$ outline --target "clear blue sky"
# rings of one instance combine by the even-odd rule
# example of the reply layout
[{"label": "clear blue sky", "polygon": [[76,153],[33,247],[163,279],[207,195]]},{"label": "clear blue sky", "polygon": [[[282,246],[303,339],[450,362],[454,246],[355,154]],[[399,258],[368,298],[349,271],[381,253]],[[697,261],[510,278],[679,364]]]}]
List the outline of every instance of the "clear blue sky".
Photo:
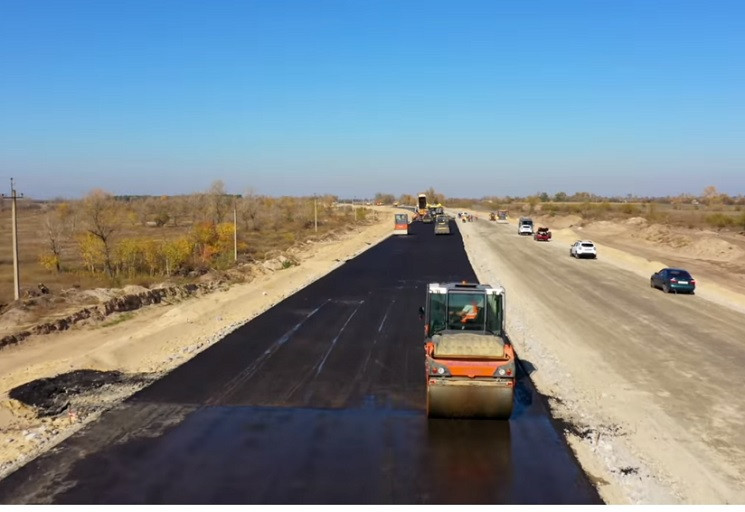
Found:
[{"label": "clear blue sky", "polygon": [[222,179],[232,193],[251,188],[270,195],[326,193],[362,197],[379,192],[415,194],[431,186],[449,196],[526,195],[540,191],[656,195],[700,192],[708,184],[734,195],[745,193],[745,1],[629,0],[545,1],[269,0],[108,0],[68,1],[0,0],[0,189],[7,194],[9,176],[17,178],[19,190],[33,197],[80,196],[97,186],[118,194],[177,194],[207,189],[213,180]]}]

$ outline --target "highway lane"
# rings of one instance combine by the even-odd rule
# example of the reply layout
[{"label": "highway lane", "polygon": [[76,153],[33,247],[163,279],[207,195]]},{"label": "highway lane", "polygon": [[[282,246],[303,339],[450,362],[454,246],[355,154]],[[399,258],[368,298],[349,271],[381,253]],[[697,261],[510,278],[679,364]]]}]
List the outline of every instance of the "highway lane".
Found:
[{"label": "highway lane", "polygon": [[63,443],[54,452],[44,455],[0,482],[0,502],[12,503],[599,503],[598,495],[574,459],[525,374],[519,376],[516,408],[511,421],[426,420],[423,366],[422,325],[416,310],[423,304],[426,282],[475,280],[458,234],[434,237],[432,224],[416,223],[409,237],[391,237],[248,323]]},{"label": "highway lane", "polygon": [[666,294],[649,286],[649,279],[605,262],[601,249],[597,260],[578,260],[570,257],[568,244],[535,242],[531,237],[519,237],[514,226],[480,221],[473,224],[470,234],[485,240],[491,252],[492,262],[506,279],[503,283],[511,294],[525,304],[531,317],[547,327],[542,334],[537,331],[538,322],[531,323],[531,334],[551,340],[557,352],[567,355],[579,349],[595,354],[594,361],[599,378],[612,372],[624,381],[624,390],[634,390],[636,399],[628,404],[629,410],[638,410],[640,418],[657,408],[665,413],[679,430],[665,432],[669,437],[679,439],[684,449],[691,451],[692,474],[714,451],[731,465],[726,468],[719,462],[711,462],[711,472],[731,474],[733,486],[745,476],[745,452],[741,440],[742,425],[745,420],[745,371],[745,317],[740,313],[691,295]]}]

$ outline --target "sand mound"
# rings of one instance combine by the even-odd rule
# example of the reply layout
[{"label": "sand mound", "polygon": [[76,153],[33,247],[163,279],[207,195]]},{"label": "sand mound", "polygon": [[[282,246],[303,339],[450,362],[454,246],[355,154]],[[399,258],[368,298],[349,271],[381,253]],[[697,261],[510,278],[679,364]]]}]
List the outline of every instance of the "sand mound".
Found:
[{"label": "sand mound", "polygon": [[688,236],[679,234],[674,232],[668,227],[656,224],[654,224],[639,230],[632,230],[629,237],[677,249],[688,246],[692,243],[692,238]]},{"label": "sand mound", "polygon": [[0,334],[7,332],[9,333],[20,325],[29,324],[35,320],[35,314],[27,309],[16,307],[14,307],[9,309],[0,316]]},{"label": "sand mound", "polygon": [[546,216],[540,218],[542,225],[546,225],[552,229],[562,229],[567,228],[581,224],[582,220],[581,216],[575,215],[568,215],[564,216],[558,216],[554,217]]},{"label": "sand mound", "polygon": [[704,259],[723,261],[733,261],[745,258],[745,251],[742,249],[733,245],[725,240],[714,238],[716,237],[706,237],[695,241],[691,246],[686,248],[685,252],[687,256]]},{"label": "sand mound", "polygon": [[639,227],[642,226],[646,226],[648,223],[646,219],[641,217],[634,217],[627,219],[625,222],[626,225]]}]

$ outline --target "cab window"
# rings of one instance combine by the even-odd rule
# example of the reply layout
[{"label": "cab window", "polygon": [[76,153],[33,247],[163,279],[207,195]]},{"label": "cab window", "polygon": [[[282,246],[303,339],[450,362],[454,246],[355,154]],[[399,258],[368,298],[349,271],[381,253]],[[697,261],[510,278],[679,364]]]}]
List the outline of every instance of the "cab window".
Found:
[{"label": "cab window", "polygon": [[450,294],[448,305],[448,328],[453,329],[478,330],[484,330],[484,319],[486,314],[483,294],[459,293]]}]

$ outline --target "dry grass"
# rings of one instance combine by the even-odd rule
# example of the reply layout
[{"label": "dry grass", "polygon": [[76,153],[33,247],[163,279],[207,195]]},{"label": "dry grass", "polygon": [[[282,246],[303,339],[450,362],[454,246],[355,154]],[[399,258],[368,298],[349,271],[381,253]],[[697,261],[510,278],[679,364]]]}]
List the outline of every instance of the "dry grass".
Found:
[{"label": "dry grass", "polygon": [[[355,223],[367,223],[365,216],[373,215],[368,209],[333,208],[328,204],[319,208],[317,233],[312,222],[312,199],[288,198],[260,198],[261,209],[252,224],[239,221],[239,261],[259,261],[276,256],[296,245],[328,236],[331,232]],[[164,276],[141,274],[130,277],[118,276],[110,278],[103,272],[91,273],[84,269],[76,240],[71,235],[62,239],[61,264],[63,272],[46,270],[39,261],[40,255],[48,249],[49,240],[45,226],[45,218],[48,212],[56,208],[57,204],[18,200],[18,228],[20,277],[22,297],[37,290],[41,282],[54,293],[73,287],[85,289],[101,287],[117,287],[129,284],[147,286],[165,280]],[[135,221],[132,214],[120,224],[114,236],[114,243],[125,238],[142,238],[162,241],[187,236],[195,219],[181,219],[177,227],[171,223],[158,227]],[[13,270],[10,203],[6,200],[0,213],[0,306],[13,301]],[[219,254],[208,267],[226,269],[234,264],[231,246],[229,253]],[[183,275],[169,277],[169,281],[180,283],[194,280]],[[82,224],[75,232],[83,233]],[[126,208],[133,208],[133,201]]]}]

